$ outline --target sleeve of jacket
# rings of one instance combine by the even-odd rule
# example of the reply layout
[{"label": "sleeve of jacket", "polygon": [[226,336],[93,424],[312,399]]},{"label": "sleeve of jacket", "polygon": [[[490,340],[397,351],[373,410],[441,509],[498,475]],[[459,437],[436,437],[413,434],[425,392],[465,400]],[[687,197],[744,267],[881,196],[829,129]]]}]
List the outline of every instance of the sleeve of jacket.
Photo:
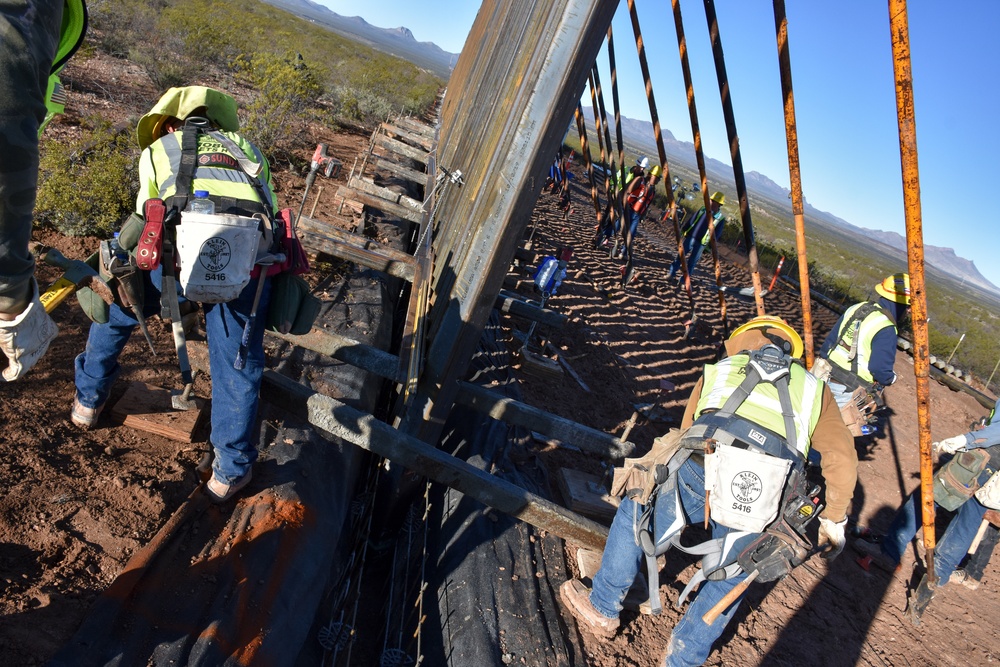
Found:
[{"label": "sleeve of jacket", "polygon": [[826,508],[823,513],[830,520],[840,522],[846,517],[856,485],[858,460],[853,438],[843,421],[838,407],[828,387],[824,385],[821,414],[811,438],[811,447],[821,455],[821,467],[826,486]]},{"label": "sleeve of jacket", "polygon": [[684,430],[690,428],[694,420],[694,413],[698,403],[703,386],[704,376],[702,375],[696,383],[688,400],[683,417],[682,416],[681,429]]},{"label": "sleeve of jacket", "polygon": [[868,369],[875,381],[884,386],[888,386],[894,383],[897,377],[893,369],[896,357],[897,335],[895,327],[887,326],[876,333],[872,340],[871,347],[871,356],[869,360]]}]

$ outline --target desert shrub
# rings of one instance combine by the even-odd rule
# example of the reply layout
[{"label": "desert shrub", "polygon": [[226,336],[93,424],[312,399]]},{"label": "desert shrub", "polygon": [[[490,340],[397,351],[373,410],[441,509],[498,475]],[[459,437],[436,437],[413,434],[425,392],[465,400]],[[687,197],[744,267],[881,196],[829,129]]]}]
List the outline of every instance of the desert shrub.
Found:
[{"label": "desert shrub", "polygon": [[78,141],[67,143],[43,142],[40,163],[38,193],[35,212],[37,220],[54,227],[60,232],[69,236],[98,235],[109,236],[127,216],[133,207],[136,193],[136,173],[138,152],[131,135],[131,127],[117,129],[99,118],[91,117],[84,121],[84,134]]},{"label": "desert shrub", "polygon": [[[162,0],[89,0],[87,6],[90,29],[88,35],[89,39],[93,39],[99,48],[110,55],[120,58],[125,58],[138,49],[142,50],[143,46],[151,36],[155,36],[158,16],[167,3]],[[160,53],[159,57],[163,58],[164,54]]]},{"label": "desert shrub", "polygon": [[347,86],[343,86],[334,89],[330,97],[341,118],[348,121],[365,124],[372,124],[380,122],[391,116],[394,110],[391,101],[377,92],[369,89],[364,89]]},{"label": "desert shrub", "polygon": [[321,95],[322,89],[310,67],[296,54],[287,54],[283,57],[262,53],[237,57],[234,63],[238,76],[244,79],[253,89],[251,100],[242,107],[247,116],[243,126],[245,133],[254,140],[264,152],[272,154],[279,151],[283,143],[289,138],[295,117],[302,115]]}]

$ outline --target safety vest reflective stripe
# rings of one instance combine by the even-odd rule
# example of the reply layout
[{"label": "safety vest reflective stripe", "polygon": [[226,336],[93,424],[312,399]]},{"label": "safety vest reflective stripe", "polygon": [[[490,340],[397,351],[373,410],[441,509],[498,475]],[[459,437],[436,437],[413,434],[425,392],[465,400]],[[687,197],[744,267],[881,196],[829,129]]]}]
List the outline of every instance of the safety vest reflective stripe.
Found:
[{"label": "safety vest reflective stripe", "polygon": [[[231,168],[215,166],[196,165],[191,190],[208,190],[212,195],[259,202],[260,198],[249,176],[238,166]],[[165,199],[174,194],[176,189],[176,175],[179,169],[182,151],[180,141],[183,129],[166,135],[149,146],[151,161],[156,174],[167,174],[163,180],[157,179],[160,198]],[[198,155],[213,153],[229,154],[218,141],[204,134],[198,137]],[[253,160],[266,163],[258,150],[239,135],[232,133],[224,133],[230,138]],[[268,172],[266,168],[259,177],[263,183],[267,183]],[[274,210],[273,201],[265,202],[270,210]],[[264,186],[264,196],[270,200],[271,195]]]},{"label": "safety vest reflective stripe", "polygon": [[[887,327],[892,327],[895,333],[896,328],[892,320],[879,309],[872,312],[862,321],[857,332],[858,340],[856,352],[857,358],[857,375],[866,382],[871,383],[874,379],[868,367],[872,349],[872,341],[876,334]],[[854,336],[854,330],[845,331],[845,327],[851,319],[854,312],[865,303],[861,303],[853,305],[845,311],[837,335],[838,342],[830,351],[828,358],[830,362],[847,371],[851,371],[850,348],[853,344]]]},{"label": "safety vest reflective stripe", "polygon": [[[790,368],[789,389],[796,427],[796,442],[791,444],[804,456],[808,455],[810,440],[821,413],[823,383],[794,363]],[[705,409],[720,409],[745,378],[745,369],[750,357],[745,354],[737,354],[713,365],[706,365],[702,391],[695,414],[700,415]],[[761,380],[738,409],[735,414],[783,436],[785,429],[777,388],[771,384]]]}]

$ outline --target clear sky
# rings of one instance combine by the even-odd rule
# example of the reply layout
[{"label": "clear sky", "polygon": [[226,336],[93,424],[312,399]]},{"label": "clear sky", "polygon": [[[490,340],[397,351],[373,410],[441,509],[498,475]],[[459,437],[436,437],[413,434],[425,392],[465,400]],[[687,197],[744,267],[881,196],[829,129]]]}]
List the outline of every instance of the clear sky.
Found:
[{"label": "clear sky", "polygon": [[[803,190],[808,203],[858,226],[905,234],[898,133],[887,0],[786,0]],[[978,270],[995,285],[1000,285],[1000,224],[993,220],[994,166],[1000,143],[994,120],[1000,107],[1000,38],[1000,0],[956,0],[950,3],[910,0],[908,9],[914,88],[924,242],[954,249],[958,255],[974,261]],[[784,187],[790,186],[772,3],[765,0],[715,0],[744,169],[762,173]],[[333,11],[346,16],[359,15],[379,27],[407,26],[419,41],[433,41],[447,51],[459,52],[478,9],[476,0],[437,0],[427,3],[388,0],[367,4],[337,0],[323,0]],[[680,140],[692,141],[671,5],[668,0],[636,0],[661,123]],[[731,163],[704,10],[699,0],[681,1],[705,155]],[[626,1],[621,0],[613,25],[623,115],[649,120]],[[610,81],[604,49],[598,59],[605,87]]]}]

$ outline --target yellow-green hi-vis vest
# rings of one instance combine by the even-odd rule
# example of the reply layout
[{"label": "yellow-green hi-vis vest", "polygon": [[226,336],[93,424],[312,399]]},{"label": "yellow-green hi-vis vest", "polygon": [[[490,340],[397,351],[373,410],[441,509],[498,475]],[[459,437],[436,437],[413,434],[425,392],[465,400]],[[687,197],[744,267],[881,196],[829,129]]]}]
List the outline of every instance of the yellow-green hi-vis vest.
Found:
[{"label": "yellow-green hi-vis vest", "polygon": [[[857,339],[856,351],[857,371],[852,370],[852,361],[850,357],[850,351],[855,339],[854,326],[850,324],[853,314],[868,302],[863,302],[850,307],[845,312],[841,321],[841,327],[837,334],[837,342],[830,351],[827,358],[832,363],[843,369],[856,374],[859,378],[868,383],[872,383],[874,379],[868,368],[868,364],[871,357],[873,339],[878,332],[888,327],[896,328],[893,322],[880,308],[876,308],[861,321],[856,333]],[[851,329],[845,330],[849,325]]]},{"label": "yellow-green hi-vis vest", "polygon": [[[796,442],[788,443],[804,457],[808,454],[811,437],[821,413],[823,383],[795,363],[789,369],[789,395],[792,405],[796,430]],[[705,367],[702,392],[694,414],[701,415],[704,411],[721,409],[746,377],[745,369],[750,359],[749,355],[741,353]],[[777,387],[770,383],[762,380],[753,389],[749,395],[736,410],[735,414],[784,437],[786,433]]]}]

